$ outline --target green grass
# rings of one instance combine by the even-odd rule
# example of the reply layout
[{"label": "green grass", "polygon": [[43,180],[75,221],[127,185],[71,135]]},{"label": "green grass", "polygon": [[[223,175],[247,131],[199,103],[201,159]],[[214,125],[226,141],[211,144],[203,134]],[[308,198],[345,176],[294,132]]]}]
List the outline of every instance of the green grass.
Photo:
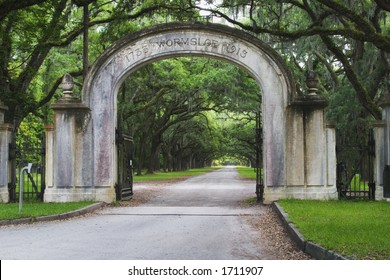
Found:
[{"label": "green grass", "polygon": [[19,203],[4,204],[0,204],[0,220],[7,220],[21,218],[26,218],[51,215],[64,213],[75,210],[83,208],[94,203],[95,202],[89,201],[84,201],[80,202],[58,203],[38,203],[24,202],[23,205],[21,215],[19,215]]},{"label": "green grass", "polygon": [[256,178],[256,170],[252,167],[237,166],[236,168],[240,176],[241,177],[245,179],[251,179],[255,180]]},{"label": "green grass", "polygon": [[278,202],[288,214],[290,218],[304,236],[306,240],[312,241],[324,247],[332,250],[344,256],[351,257],[357,259],[390,259],[390,203],[386,202],[362,201],[321,201],[299,200],[282,200]]},{"label": "green grass", "polygon": [[165,180],[169,180],[183,178],[193,176],[201,175],[203,174],[217,169],[219,167],[204,167],[206,168],[190,169],[185,171],[169,172],[157,172],[153,174],[151,174],[135,175],[133,178],[134,182],[156,181]]}]

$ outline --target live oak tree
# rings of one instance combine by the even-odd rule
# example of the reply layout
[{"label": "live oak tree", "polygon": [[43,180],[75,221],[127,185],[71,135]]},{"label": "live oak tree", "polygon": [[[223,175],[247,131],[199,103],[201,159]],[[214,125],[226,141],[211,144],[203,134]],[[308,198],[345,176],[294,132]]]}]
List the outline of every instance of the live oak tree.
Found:
[{"label": "live oak tree", "polygon": [[[388,1],[378,0],[374,1],[362,0],[280,0],[276,1],[262,0],[225,0],[223,1],[207,1],[215,4],[208,7],[192,5],[196,8],[205,10],[215,16],[222,18],[240,28],[258,36],[275,47],[285,58],[300,69],[304,65],[311,68],[320,64],[326,68],[328,74],[331,79],[329,84],[337,85],[343,77],[347,78],[360,104],[373,116],[377,119],[382,118],[377,102],[378,97],[383,91],[389,75],[390,27],[388,20],[390,6]],[[303,50],[306,53],[299,57]]]},{"label": "live oak tree", "polygon": [[[24,1],[14,0],[0,0],[0,98],[9,109],[6,115],[6,121],[13,124],[16,130],[22,120],[30,113],[38,113],[38,109],[49,102],[54,96],[59,85],[63,74],[67,72],[77,76],[83,73],[82,65],[77,65],[72,68],[64,67],[56,77],[51,77],[50,84],[38,76],[45,72],[42,68],[51,54],[65,48],[68,53],[79,53],[79,62],[83,52],[81,48],[75,49],[75,42],[81,40],[83,34],[86,29],[104,34],[104,30],[113,26],[120,21],[125,25],[130,21],[138,21],[148,17],[152,14],[160,16],[170,10],[172,15],[178,10],[182,11],[178,1],[170,1],[168,5],[163,1],[109,0],[28,0]],[[108,44],[107,37],[95,42],[99,45]],[[64,61],[58,60],[53,62],[59,69]],[[40,82],[45,83],[44,91],[36,84]],[[83,17],[85,6],[87,13],[87,17]],[[96,49],[96,45],[90,47]],[[100,46],[100,53],[103,51]]]},{"label": "live oak tree", "polygon": [[254,146],[245,144],[254,140],[254,130],[244,135],[236,133],[234,125],[226,126],[226,119],[237,119],[236,123],[253,123],[255,114],[260,109],[260,92],[257,84],[246,72],[230,64],[216,60],[201,58],[185,58],[165,60],[153,63],[137,71],[128,78],[120,91],[118,98],[118,107],[120,124],[123,129],[134,136],[135,156],[138,175],[146,167],[149,173],[162,169],[169,171],[210,165],[213,160],[228,155],[232,157],[245,157],[247,162],[251,161],[250,155],[254,155]]},{"label": "live oak tree", "polygon": [[[321,90],[330,100],[327,118],[338,121],[338,125],[346,138],[353,131],[366,129],[365,121],[370,118],[381,119],[379,99],[388,88],[389,78],[390,25],[388,19],[390,8],[388,1],[348,0],[238,0],[210,1],[215,3],[209,6],[199,5],[199,1],[187,0],[145,0],[0,0],[0,98],[9,108],[5,119],[17,129],[24,118],[30,113],[46,117],[50,111],[44,106],[54,99],[63,74],[69,71],[75,76],[79,91],[83,81],[83,33],[87,34],[89,45],[89,65],[114,41],[140,28],[156,23],[199,19],[199,10],[205,10],[213,16],[221,18],[267,42],[285,58],[297,81],[299,91],[305,91],[304,82],[306,70],[316,70],[321,80]],[[154,163],[158,162],[157,151],[170,155],[180,150],[186,155],[197,135],[184,135],[182,127],[187,125],[199,133],[199,143],[206,142],[206,131],[210,131],[210,120],[200,116],[205,110],[195,111],[200,102],[197,98],[207,96],[206,104],[201,104],[209,110],[234,112],[235,117],[253,118],[251,103],[259,101],[260,95],[246,94],[256,88],[243,74],[230,75],[213,62],[206,65],[208,75],[182,80],[182,84],[140,86],[139,91],[149,92],[142,98],[126,101],[124,107],[136,106],[130,111],[122,111],[123,115],[134,114],[133,121],[142,123],[156,134],[150,138],[144,129],[133,127],[144,151],[149,158],[154,153]],[[222,153],[208,150],[198,143],[197,149],[213,155]],[[181,77],[182,73],[178,72],[161,78],[170,79],[175,75]],[[176,146],[177,150],[169,152],[168,143]],[[216,139],[211,146],[222,148]],[[231,133],[232,143],[239,140]],[[231,87],[221,91],[222,86],[227,84]],[[245,84],[243,90],[235,85]],[[155,140],[147,144],[149,138]],[[199,80],[203,83],[194,86]],[[166,136],[176,134],[174,138]],[[345,105],[346,99],[351,104]],[[150,170],[157,168],[150,165]]]}]

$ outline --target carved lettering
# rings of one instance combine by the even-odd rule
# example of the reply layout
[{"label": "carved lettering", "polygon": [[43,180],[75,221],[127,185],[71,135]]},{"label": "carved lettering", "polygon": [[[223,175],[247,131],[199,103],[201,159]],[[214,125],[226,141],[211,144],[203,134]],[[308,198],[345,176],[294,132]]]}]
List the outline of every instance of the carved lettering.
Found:
[{"label": "carved lettering", "polygon": [[186,37],[188,38],[179,38],[156,40],[151,40],[149,44],[157,46],[158,48],[169,47],[175,47],[180,46],[178,47],[191,46],[196,46],[207,47],[218,48],[220,44],[217,40],[215,40],[207,38],[206,39],[202,38],[190,37],[192,38]]},{"label": "carved lettering", "polygon": [[191,38],[191,45],[195,46],[195,44],[196,46],[198,42],[197,38]]},{"label": "carved lettering", "polygon": [[245,58],[248,52],[247,50],[243,50],[240,55],[242,58]]},{"label": "carved lettering", "polygon": [[124,60],[127,62],[131,62],[138,59],[140,57],[148,54],[151,50],[155,49],[174,48],[197,47],[202,47],[207,49],[210,51],[222,54],[235,55],[240,58],[245,58],[248,53],[248,49],[247,49],[238,43],[229,43],[220,41],[215,39],[202,37],[172,37],[174,38],[162,39],[153,39],[146,43],[138,45],[134,45],[126,48],[116,55],[115,59],[115,63]]},{"label": "carved lettering", "polygon": [[226,53],[230,54],[234,54],[241,57],[241,58],[245,58],[248,52],[247,49],[245,49],[234,44],[225,44],[223,48]]}]

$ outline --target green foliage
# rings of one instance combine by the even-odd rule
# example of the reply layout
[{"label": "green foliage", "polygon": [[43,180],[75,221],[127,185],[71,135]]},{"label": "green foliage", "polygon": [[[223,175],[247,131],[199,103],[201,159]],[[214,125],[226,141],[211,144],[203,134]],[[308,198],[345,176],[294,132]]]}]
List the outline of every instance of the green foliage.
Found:
[{"label": "green foliage", "polygon": [[[378,1],[268,1],[229,0],[225,1],[208,1],[212,16],[221,17],[258,37],[280,53],[288,64],[296,80],[299,94],[306,93],[305,78],[307,70],[316,70],[321,81],[321,91],[329,100],[328,119],[337,122],[337,144],[363,143],[366,139],[352,139],[351,135],[360,135],[368,130],[373,119],[380,119],[380,110],[376,102],[386,89],[389,70],[389,8]],[[149,166],[150,172],[163,164],[166,170],[185,168],[191,160],[193,164],[208,164],[214,159],[233,159],[243,162],[253,162],[254,151],[253,142],[254,113],[260,110],[261,95],[257,84],[248,73],[222,61],[188,57],[167,60],[147,66],[131,76],[118,96],[121,126],[134,136],[138,144],[135,153],[143,169],[149,162],[155,162],[154,166]],[[37,5],[30,5],[26,2],[13,7],[0,2],[0,97],[10,109],[6,116],[6,121],[14,124],[16,129],[31,112],[47,123],[53,122],[50,103],[59,97],[61,92],[56,90],[64,73],[71,72],[76,81],[75,94],[80,95],[82,84],[82,46],[83,8],[67,0],[49,0]],[[176,0],[169,1],[159,0],[118,0],[114,1],[94,0],[89,4],[89,63],[93,63],[100,54],[115,41],[142,28],[158,23],[199,19],[199,8],[193,7],[194,1]],[[235,121],[224,121],[220,119],[231,119]]]},{"label": "green foliage", "polygon": [[310,240],[342,255],[359,259],[390,259],[390,225],[386,222],[390,217],[390,204],[387,202],[371,202],[331,201],[286,200],[278,201],[289,216],[289,217],[303,235],[306,240]]},{"label": "green foliage", "polygon": [[44,130],[43,123],[41,119],[33,115],[29,114],[20,125],[18,132],[16,136],[16,143],[18,151],[17,156],[17,165],[25,165],[30,162],[33,163],[41,163],[41,156],[42,140],[44,136]]},{"label": "green foliage", "polygon": [[135,143],[135,160],[138,165],[138,174],[142,168],[148,168],[149,172],[158,171],[161,167],[165,170],[179,170],[210,165],[213,160],[225,156],[239,158],[243,162],[253,161],[254,153],[254,121],[255,111],[259,110],[260,91],[255,81],[244,71],[228,63],[210,59],[182,57],[182,58],[168,59],[148,65],[134,73],[126,80],[118,96],[119,126],[130,134],[134,135]]},{"label": "green foliage", "polygon": [[31,114],[30,113],[21,124],[19,128],[19,129],[16,142],[18,146],[24,147],[22,146],[40,147],[41,143],[42,137],[44,130],[43,124],[41,119]]}]

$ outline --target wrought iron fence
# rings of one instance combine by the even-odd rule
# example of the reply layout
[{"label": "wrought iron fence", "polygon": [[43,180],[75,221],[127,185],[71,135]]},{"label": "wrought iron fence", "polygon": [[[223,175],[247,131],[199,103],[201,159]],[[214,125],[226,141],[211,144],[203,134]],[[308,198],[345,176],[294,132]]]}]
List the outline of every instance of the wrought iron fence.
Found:
[{"label": "wrought iron fence", "polygon": [[[42,201],[44,193],[45,187],[45,135],[43,135],[41,140],[37,143],[31,143],[26,139],[21,143],[16,144],[16,135],[14,135],[12,142],[10,145],[11,175],[11,181],[9,188],[10,202],[15,202],[19,200],[20,186],[23,185],[23,200],[35,200]],[[25,172],[20,174],[21,169],[25,167],[30,163],[32,163],[32,167],[29,173]],[[24,182],[21,184],[21,179]]]},{"label": "wrought iron fence", "polygon": [[370,130],[364,144],[338,146],[336,149],[337,155],[337,187],[340,200],[341,199],[375,199],[375,193],[374,168],[375,147],[375,143],[372,130]]},{"label": "wrought iron fence", "polygon": [[256,118],[256,148],[255,146],[256,152],[256,192],[257,202],[262,202],[263,200],[264,193],[263,172],[263,159],[262,144],[263,142],[262,135],[261,118],[260,113],[257,113]]}]

